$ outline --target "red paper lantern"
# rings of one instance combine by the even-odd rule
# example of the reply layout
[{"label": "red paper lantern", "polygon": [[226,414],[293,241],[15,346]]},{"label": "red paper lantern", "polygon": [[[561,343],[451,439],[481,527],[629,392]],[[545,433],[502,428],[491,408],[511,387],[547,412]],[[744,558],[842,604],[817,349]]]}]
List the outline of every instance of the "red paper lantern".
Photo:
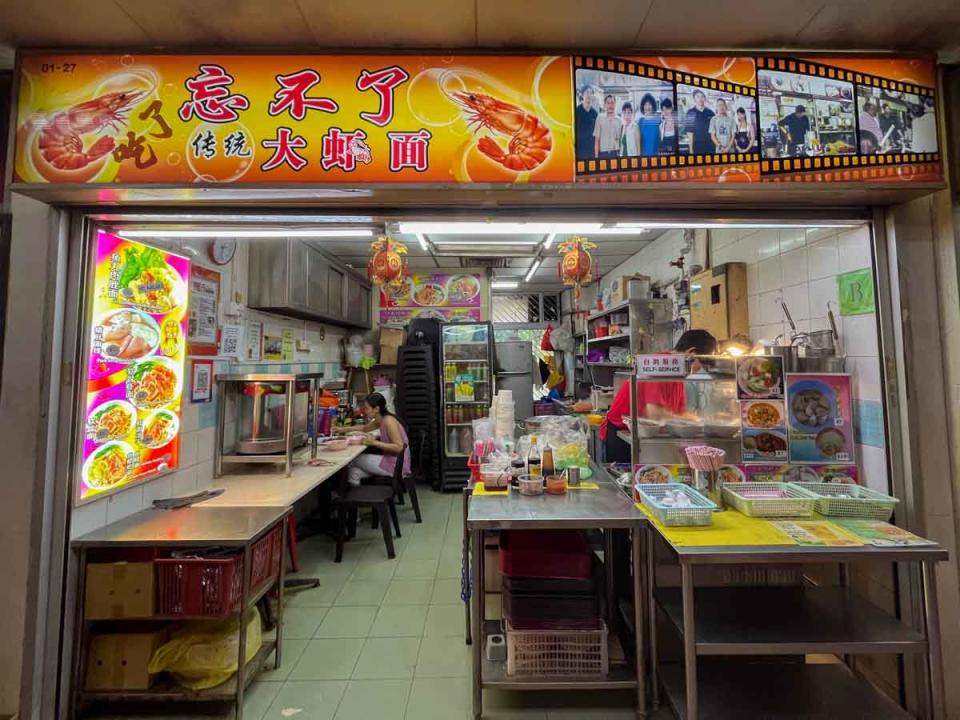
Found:
[{"label": "red paper lantern", "polygon": [[589,250],[595,248],[596,244],[583,237],[574,237],[559,244],[558,249],[562,257],[558,270],[562,281],[566,285],[574,287],[575,298],[579,301],[582,287],[593,281],[593,261]]},{"label": "red paper lantern", "polygon": [[402,289],[409,274],[407,260],[403,257],[407,252],[406,245],[389,237],[381,236],[371,244],[372,257],[368,263],[368,276],[372,283],[379,288],[389,297]]}]

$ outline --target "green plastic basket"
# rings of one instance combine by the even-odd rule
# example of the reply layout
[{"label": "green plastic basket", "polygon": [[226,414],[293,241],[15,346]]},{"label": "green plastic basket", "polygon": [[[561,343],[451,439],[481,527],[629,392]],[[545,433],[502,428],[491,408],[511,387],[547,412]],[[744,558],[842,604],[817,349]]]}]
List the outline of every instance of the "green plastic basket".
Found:
[{"label": "green plastic basket", "polygon": [[[727,505],[750,517],[808,517],[812,515],[816,498],[814,494],[795,484],[775,482],[744,482],[725,484],[723,488],[723,499]],[[767,493],[777,496],[763,497]]]},{"label": "green plastic basket", "polygon": [[862,486],[844,483],[792,483],[792,484],[816,495],[815,511],[826,516],[873,519],[885,521],[889,520],[899,500],[893,497]]}]

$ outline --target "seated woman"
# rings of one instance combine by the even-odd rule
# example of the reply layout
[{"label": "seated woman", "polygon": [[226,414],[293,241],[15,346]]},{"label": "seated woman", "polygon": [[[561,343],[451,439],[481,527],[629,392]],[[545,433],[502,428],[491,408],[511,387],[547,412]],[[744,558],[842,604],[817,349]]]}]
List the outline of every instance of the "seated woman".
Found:
[{"label": "seated woman", "polygon": [[[655,419],[667,416],[684,416],[689,407],[694,405],[688,397],[684,381],[650,381],[638,380],[636,384],[637,390],[637,417]],[[601,424],[599,434],[604,446],[606,462],[631,462],[631,446],[618,437],[617,431],[627,429],[623,417],[630,414],[630,385],[628,381],[620,387],[609,408],[606,416]],[[713,355],[717,349],[716,339],[706,330],[696,329],[685,331],[677,343],[673,352],[691,355]]]},{"label": "seated woman", "polygon": [[372,393],[364,400],[363,411],[369,422],[363,426],[339,427],[332,430],[336,435],[359,430],[367,434],[379,428],[379,440],[368,435],[364,439],[364,445],[379,450],[382,454],[365,453],[358,456],[348,467],[348,482],[354,486],[359,486],[361,479],[370,476],[391,477],[395,471],[398,456],[407,445],[402,459],[404,476],[411,473],[411,464],[408,436],[401,422],[388,410],[384,396],[379,393]]}]

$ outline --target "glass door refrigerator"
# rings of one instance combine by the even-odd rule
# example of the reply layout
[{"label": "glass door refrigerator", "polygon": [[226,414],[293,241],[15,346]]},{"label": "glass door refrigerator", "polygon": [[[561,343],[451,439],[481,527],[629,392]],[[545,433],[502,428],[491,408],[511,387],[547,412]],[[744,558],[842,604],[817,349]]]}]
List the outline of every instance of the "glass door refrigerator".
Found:
[{"label": "glass door refrigerator", "polygon": [[472,420],[487,416],[494,390],[493,371],[493,330],[490,322],[477,323],[444,323],[441,327],[442,436],[444,449],[442,490],[464,487],[469,479],[468,459],[473,447]]}]

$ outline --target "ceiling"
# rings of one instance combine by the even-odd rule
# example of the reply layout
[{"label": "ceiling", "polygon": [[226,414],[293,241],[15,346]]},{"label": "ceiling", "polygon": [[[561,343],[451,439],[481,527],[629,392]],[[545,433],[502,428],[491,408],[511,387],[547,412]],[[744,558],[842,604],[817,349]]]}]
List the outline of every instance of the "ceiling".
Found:
[{"label": "ceiling", "polygon": [[11,63],[13,47],[226,49],[259,48],[336,49],[373,48],[383,49],[620,50],[631,48],[707,49],[794,48],[939,51],[955,61],[960,55],[960,3],[955,0],[729,0],[721,5],[707,0],[602,0],[598,3],[579,0],[396,0],[361,4],[352,0],[67,0],[0,0],[0,66]]},{"label": "ceiling", "polygon": [[[429,252],[423,249],[415,235],[392,232],[390,236],[406,244],[409,268],[412,273],[438,273],[459,271],[463,268],[492,268],[495,280],[520,282],[522,286],[535,289],[561,285],[558,275],[559,254],[558,245],[569,235],[557,235],[550,248],[543,248],[544,235],[514,235],[478,236],[431,234],[424,237],[428,242]],[[606,273],[663,234],[663,230],[649,230],[630,235],[601,235],[590,238],[598,246],[590,252],[600,273]],[[365,269],[370,256],[370,240],[359,238],[343,239],[328,238],[310,241],[354,268]],[[468,244],[462,246],[461,253],[476,253],[472,256],[459,255],[456,248],[442,245],[447,240]],[[543,260],[528,283],[525,277],[538,256]],[[506,244],[494,246],[483,246],[490,241]]]}]

